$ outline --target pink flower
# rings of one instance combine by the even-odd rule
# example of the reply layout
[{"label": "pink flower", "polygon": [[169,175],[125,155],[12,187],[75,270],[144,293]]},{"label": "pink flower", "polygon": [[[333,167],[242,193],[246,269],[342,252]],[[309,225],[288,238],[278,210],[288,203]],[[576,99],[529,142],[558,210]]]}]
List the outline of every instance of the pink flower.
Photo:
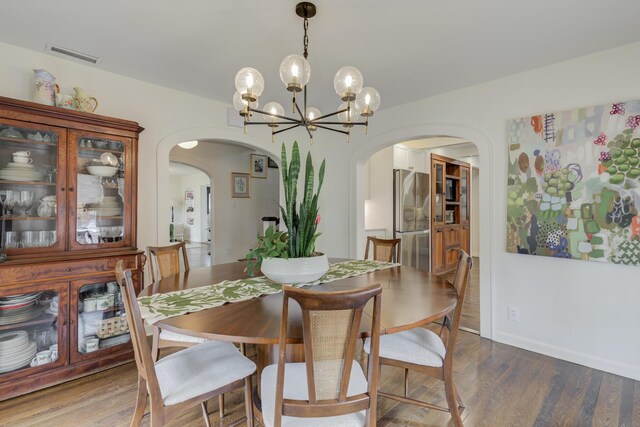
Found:
[{"label": "pink flower", "polygon": [[318,214],[315,220],[315,225],[318,225],[320,223],[321,219],[321,218],[320,214]]}]

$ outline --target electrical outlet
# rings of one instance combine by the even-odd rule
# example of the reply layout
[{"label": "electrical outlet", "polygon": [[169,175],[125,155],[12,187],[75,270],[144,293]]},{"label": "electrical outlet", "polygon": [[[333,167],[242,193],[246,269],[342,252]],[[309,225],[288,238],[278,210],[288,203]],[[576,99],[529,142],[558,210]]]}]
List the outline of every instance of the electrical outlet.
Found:
[{"label": "electrical outlet", "polygon": [[520,315],[519,308],[511,305],[508,305],[508,320],[516,322],[520,322]]}]

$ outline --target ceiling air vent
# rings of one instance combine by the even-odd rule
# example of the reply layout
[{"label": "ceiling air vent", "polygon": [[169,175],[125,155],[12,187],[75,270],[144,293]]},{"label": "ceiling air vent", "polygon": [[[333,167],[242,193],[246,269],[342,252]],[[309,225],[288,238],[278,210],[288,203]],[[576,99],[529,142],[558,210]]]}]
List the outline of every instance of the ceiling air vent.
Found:
[{"label": "ceiling air vent", "polygon": [[53,53],[68,56],[80,60],[94,64],[97,64],[103,60],[97,57],[76,51],[59,46],[50,44],[48,44],[46,50]]}]

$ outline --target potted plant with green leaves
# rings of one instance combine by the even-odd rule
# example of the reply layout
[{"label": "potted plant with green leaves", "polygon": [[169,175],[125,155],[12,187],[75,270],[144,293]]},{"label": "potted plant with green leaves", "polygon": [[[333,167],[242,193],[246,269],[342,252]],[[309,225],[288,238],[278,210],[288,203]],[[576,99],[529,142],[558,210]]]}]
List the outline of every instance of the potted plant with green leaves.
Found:
[{"label": "potted plant with green leaves", "polygon": [[304,174],[303,198],[298,207],[298,181],[301,170],[301,161],[298,143],[294,142],[289,165],[287,161],[286,145],[282,144],[282,157],[281,174],[284,188],[285,206],[280,206],[282,218],[287,231],[276,231],[271,225],[266,231],[263,237],[259,236],[257,246],[246,255],[248,262],[246,271],[252,276],[259,268],[267,278],[277,283],[307,283],[320,279],[328,270],[329,266],[327,255],[315,252],[316,240],[320,234],[317,230],[319,218],[318,198],[322,187],[325,170],[325,161],[323,160],[318,172],[318,185],[315,193],[315,173],[311,153],[307,153]]}]

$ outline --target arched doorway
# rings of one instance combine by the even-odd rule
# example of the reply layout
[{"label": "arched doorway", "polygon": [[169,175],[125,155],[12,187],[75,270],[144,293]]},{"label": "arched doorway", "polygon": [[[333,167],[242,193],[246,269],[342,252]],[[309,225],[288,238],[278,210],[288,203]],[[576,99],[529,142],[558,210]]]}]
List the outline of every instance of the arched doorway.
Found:
[{"label": "arched doorway", "polygon": [[[251,191],[251,197],[244,199],[230,198],[230,172],[249,172],[249,153],[265,154],[279,165],[280,160],[276,153],[265,150],[257,140],[253,141],[250,137],[243,141],[237,141],[237,130],[216,128],[178,131],[165,137],[158,147],[157,164],[156,196],[157,210],[157,241],[159,245],[169,244],[168,233],[170,217],[164,214],[171,201],[167,190],[169,183],[168,171],[170,157],[174,161],[191,165],[205,172],[210,178],[212,186],[211,191],[214,197],[223,197],[222,202],[214,203],[212,215],[213,234],[217,228],[220,233],[212,236],[212,243],[219,251],[214,253],[213,264],[235,261],[246,253],[250,245],[255,243],[256,231],[251,231],[251,236],[243,241],[238,238],[230,239],[229,234],[238,237],[238,233],[245,233],[257,224],[261,216],[270,213],[247,209],[247,205],[259,205],[261,191]],[[174,148],[177,144],[189,140],[199,140],[200,146],[217,144],[226,147],[231,151],[241,151],[246,153],[246,161],[237,164],[234,169],[217,168],[207,156],[197,157],[187,155],[190,150]],[[279,169],[271,169],[266,179],[252,179],[257,188],[268,180],[278,188],[279,180]],[[246,218],[244,224],[228,228],[224,221],[229,218],[239,221],[250,212],[254,212],[256,217]],[[234,215],[226,211],[230,209],[236,209]],[[247,246],[246,250],[235,247],[239,245]],[[228,244],[217,239],[225,239]]]},{"label": "arched doorway", "polygon": [[491,219],[493,215],[493,202],[491,169],[492,147],[489,138],[476,128],[460,124],[417,124],[391,130],[371,138],[354,151],[350,161],[350,252],[352,256],[358,256],[364,252],[365,232],[364,222],[365,214],[364,209],[367,191],[367,176],[366,163],[373,154],[383,149],[405,141],[444,136],[459,138],[472,142],[477,146],[482,165],[480,172],[480,186],[479,193],[482,197],[479,202],[480,244],[480,251],[483,255],[480,261],[480,278],[481,336],[488,338],[493,336],[492,272],[493,248],[492,242]]}]

